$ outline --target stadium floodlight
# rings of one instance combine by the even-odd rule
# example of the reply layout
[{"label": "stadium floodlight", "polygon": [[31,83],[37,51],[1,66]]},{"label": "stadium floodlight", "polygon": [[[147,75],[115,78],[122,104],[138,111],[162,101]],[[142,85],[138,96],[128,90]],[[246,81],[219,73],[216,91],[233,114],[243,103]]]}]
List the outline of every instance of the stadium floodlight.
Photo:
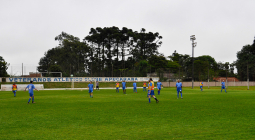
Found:
[{"label": "stadium floodlight", "polygon": [[192,90],[194,86],[194,48],[198,45],[196,44],[198,43],[193,41],[197,39],[196,38],[195,35],[191,35],[190,38],[190,39],[192,42]]}]

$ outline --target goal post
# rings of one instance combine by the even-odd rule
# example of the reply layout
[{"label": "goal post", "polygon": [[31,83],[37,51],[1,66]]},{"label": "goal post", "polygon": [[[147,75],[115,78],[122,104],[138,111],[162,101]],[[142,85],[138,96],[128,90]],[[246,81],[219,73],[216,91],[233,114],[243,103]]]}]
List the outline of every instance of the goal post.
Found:
[{"label": "goal post", "polygon": [[[71,88],[74,89],[74,80],[72,80],[71,83]],[[71,74],[70,77],[73,77],[73,74]]]}]

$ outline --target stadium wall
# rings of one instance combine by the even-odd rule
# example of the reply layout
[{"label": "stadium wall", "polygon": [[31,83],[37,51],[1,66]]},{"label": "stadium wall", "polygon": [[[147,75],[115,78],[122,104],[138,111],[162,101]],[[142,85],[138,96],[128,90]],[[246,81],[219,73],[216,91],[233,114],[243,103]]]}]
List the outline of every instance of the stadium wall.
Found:
[{"label": "stadium wall", "polygon": [[[241,81],[237,82],[227,82],[226,85],[229,86],[247,86],[247,81]],[[221,82],[203,82],[203,85],[204,87],[208,87],[208,83],[210,88],[210,86],[221,86]],[[164,88],[165,87],[174,87],[176,86],[176,82],[161,82]],[[192,86],[192,82],[182,82],[183,87],[190,87]],[[195,86],[199,87],[200,86],[200,82],[194,82],[194,86],[197,87]],[[255,86],[255,82],[253,81],[251,82],[249,82],[249,86]]]},{"label": "stadium wall", "polygon": [[[12,91],[12,84],[1,84],[1,91]],[[17,86],[17,91],[21,91],[26,89],[25,88],[29,85],[27,84],[16,84]],[[34,84],[35,88],[39,90],[43,90],[44,89],[44,85],[42,84]]]},{"label": "stadium wall", "polygon": [[[8,77],[7,79],[6,77],[6,82],[14,82],[18,83],[19,82],[27,82],[31,81],[36,82],[87,82],[91,81],[108,82],[119,82],[125,80],[127,82],[131,82],[135,81],[139,82],[148,81],[149,79],[149,77],[44,77],[46,78],[38,77],[25,77],[27,78],[21,77],[17,77],[13,78]],[[151,78],[155,81],[158,81],[159,79],[159,77],[153,77]]]}]

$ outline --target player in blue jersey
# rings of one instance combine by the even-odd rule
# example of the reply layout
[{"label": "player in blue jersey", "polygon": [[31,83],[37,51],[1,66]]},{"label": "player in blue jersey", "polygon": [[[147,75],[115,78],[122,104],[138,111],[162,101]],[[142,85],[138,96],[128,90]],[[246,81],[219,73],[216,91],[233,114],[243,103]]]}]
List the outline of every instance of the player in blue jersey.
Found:
[{"label": "player in blue jersey", "polygon": [[200,84],[200,88],[202,92],[203,90],[203,82],[201,80]]},{"label": "player in blue jersey", "polygon": [[30,81],[30,84],[26,87],[24,91],[26,91],[26,89],[28,89],[30,97],[28,101],[28,105],[32,97],[32,103],[36,103],[34,101],[34,92],[33,91],[34,89],[38,91],[40,90],[37,90],[33,84],[33,81]]},{"label": "player in blue jersey", "polygon": [[224,89],[225,89],[226,94],[227,93],[224,80],[223,81],[221,84],[222,85],[221,89],[221,93],[223,88]]},{"label": "player in blue jersey", "polygon": [[159,79],[157,83],[158,95],[160,95],[160,93],[162,86],[162,84]]},{"label": "player in blue jersey", "polygon": [[93,98],[93,92],[94,88],[91,80],[90,83],[88,86],[90,97],[91,98]]},{"label": "player in blue jersey", "polygon": [[135,81],[133,84],[133,92],[136,92],[137,94],[137,83]]},{"label": "player in blue jersey", "polygon": [[181,99],[183,99],[182,94],[182,84],[179,79],[178,82],[176,84],[177,95],[177,99],[179,99],[179,93],[181,93]]},{"label": "player in blue jersey", "polygon": [[126,82],[124,80],[122,83],[123,94],[126,94]]}]

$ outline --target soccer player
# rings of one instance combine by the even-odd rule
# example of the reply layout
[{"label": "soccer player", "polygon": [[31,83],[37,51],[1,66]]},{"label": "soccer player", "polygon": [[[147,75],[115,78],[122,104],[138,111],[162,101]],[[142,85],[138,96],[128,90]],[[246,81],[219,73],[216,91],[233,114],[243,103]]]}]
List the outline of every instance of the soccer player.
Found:
[{"label": "soccer player", "polygon": [[150,90],[148,95],[149,101],[150,104],[150,97],[152,96],[156,101],[157,104],[159,101],[155,96],[154,93],[154,83],[151,77],[150,79],[149,88],[148,89]]},{"label": "soccer player", "polygon": [[225,84],[224,79],[222,83],[221,82],[222,87],[221,88],[221,93],[223,88],[224,89],[225,89],[226,94],[227,92],[225,86]]},{"label": "soccer player", "polygon": [[122,83],[123,94],[126,94],[126,82],[124,80]]},{"label": "soccer player", "polygon": [[146,91],[146,87],[147,85],[145,81],[143,84],[143,91]]},{"label": "soccer player", "polygon": [[200,88],[202,92],[203,90],[203,82],[201,80],[200,84]]},{"label": "soccer player", "polygon": [[182,94],[182,84],[179,79],[178,82],[176,84],[177,95],[177,99],[179,99],[179,93],[181,93],[181,99],[183,99]]},{"label": "soccer player", "polygon": [[14,83],[13,82],[12,90],[14,94],[14,97],[16,97],[17,87],[18,86]]},{"label": "soccer player", "polygon": [[33,81],[30,81],[30,84],[26,87],[24,91],[26,91],[26,89],[28,89],[30,96],[29,100],[28,101],[28,105],[32,97],[32,103],[36,103],[34,101],[34,92],[33,91],[34,89],[38,91],[40,90],[37,90],[33,84]]},{"label": "soccer player", "polygon": [[162,84],[159,79],[157,83],[158,95],[160,95],[160,93],[162,86]]},{"label": "soccer player", "polygon": [[119,92],[119,83],[117,81],[116,86],[116,92],[120,93]]},{"label": "soccer player", "polygon": [[136,92],[137,94],[137,83],[135,81],[133,84],[133,92]]},{"label": "soccer player", "polygon": [[99,83],[100,82],[96,81],[96,90],[99,90]]},{"label": "soccer player", "polygon": [[90,97],[91,98],[93,98],[93,92],[94,88],[91,80],[90,83],[88,86]]}]

